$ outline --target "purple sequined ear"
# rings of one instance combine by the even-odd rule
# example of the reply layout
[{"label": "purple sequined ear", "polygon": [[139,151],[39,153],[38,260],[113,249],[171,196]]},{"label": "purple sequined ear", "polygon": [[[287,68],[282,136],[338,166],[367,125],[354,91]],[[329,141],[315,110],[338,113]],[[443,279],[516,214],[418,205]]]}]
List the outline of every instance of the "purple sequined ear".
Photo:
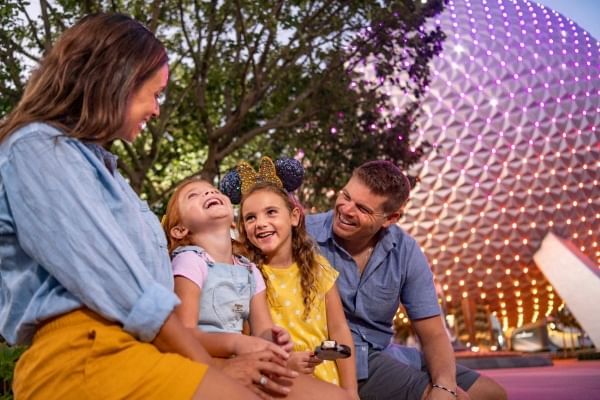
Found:
[{"label": "purple sequined ear", "polygon": [[229,171],[225,174],[221,180],[220,185],[220,189],[225,195],[229,197],[232,204],[239,204],[241,201],[241,178],[239,174],[235,168]]},{"label": "purple sequined ear", "polygon": [[302,165],[298,160],[291,158],[282,158],[275,161],[276,171],[278,176],[282,182],[284,187],[286,191],[291,192],[295,190],[302,184],[304,172],[304,169]]}]

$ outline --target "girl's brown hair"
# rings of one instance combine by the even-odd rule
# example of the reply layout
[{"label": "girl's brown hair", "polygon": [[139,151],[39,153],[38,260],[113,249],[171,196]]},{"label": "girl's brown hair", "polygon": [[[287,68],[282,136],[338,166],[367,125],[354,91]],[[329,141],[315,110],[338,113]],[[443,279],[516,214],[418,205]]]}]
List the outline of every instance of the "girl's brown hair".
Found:
[{"label": "girl's brown hair", "polygon": [[261,191],[267,191],[275,194],[283,199],[289,212],[296,208],[300,209],[300,217],[298,225],[292,228],[292,257],[299,267],[301,279],[301,287],[303,295],[304,313],[304,318],[309,315],[311,306],[316,296],[317,286],[316,288],[317,276],[320,266],[316,259],[317,252],[314,243],[306,231],[304,213],[301,206],[292,195],[272,183],[266,182],[257,182],[248,192],[244,194],[240,206],[240,216],[237,223],[239,235],[238,241],[242,250],[258,267],[262,274],[266,284],[269,288],[269,280],[262,267],[266,262],[266,256],[248,240],[243,219],[243,206],[246,199],[254,193]]},{"label": "girl's brown hair", "polygon": [[65,31],[41,61],[37,69],[33,71],[20,101],[10,114],[0,123],[0,141],[25,124],[32,122],[46,122],[56,127],[69,136],[99,143],[105,143],[117,137],[123,129],[129,102],[132,95],[143,83],[168,62],[167,54],[164,47],[149,29],[126,15],[101,13],[87,16]]},{"label": "girl's brown hair", "polygon": [[187,236],[181,239],[173,238],[170,233],[172,229],[181,223],[181,216],[179,206],[179,198],[184,188],[193,183],[200,182],[205,182],[211,184],[210,182],[198,176],[196,176],[185,180],[178,185],[168,202],[165,214],[162,219],[161,223],[166,234],[169,254],[171,253],[177,248],[181,246],[186,246],[192,244]]}]

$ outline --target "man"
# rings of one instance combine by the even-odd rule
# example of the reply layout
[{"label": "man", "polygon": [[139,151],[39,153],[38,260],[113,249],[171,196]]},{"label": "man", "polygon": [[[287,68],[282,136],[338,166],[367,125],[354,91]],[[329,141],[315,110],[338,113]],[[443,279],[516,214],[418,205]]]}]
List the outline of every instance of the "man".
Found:
[{"label": "man", "polygon": [[[339,192],[334,209],[326,213],[307,216],[307,227],[310,234],[314,237],[322,252],[340,273],[337,284],[355,344],[359,393],[362,399],[445,399],[460,398],[485,399],[505,399],[506,395],[503,389],[494,381],[466,368],[456,365],[451,345],[443,323],[431,271],[426,259],[415,240],[397,226],[410,190],[408,179],[393,163],[386,161],[370,161],[357,168],[344,188]],[[400,303],[404,305],[414,329],[420,340],[423,356],[409,357],[412,353],[389,346],[393,334],[392,321]]]}]

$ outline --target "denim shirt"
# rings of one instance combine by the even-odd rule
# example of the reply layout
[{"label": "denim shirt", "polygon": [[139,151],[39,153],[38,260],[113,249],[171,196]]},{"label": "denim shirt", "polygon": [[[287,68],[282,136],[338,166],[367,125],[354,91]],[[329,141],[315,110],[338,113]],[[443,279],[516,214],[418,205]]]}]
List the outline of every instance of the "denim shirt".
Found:
[{"label": "denim shirt", "polygon": [[199,310],[198,327],[204,332],[218,332],[241,333],[243,328],[243,322],[249,318],[251,300],[255,292],[256,284],[252,270],[252,263],[245,257],[237,257],[237,261],[242,265],[234,265],[214,261],[208,257],[206,251],[198,246],[181,246],[173,251],[172,258],[185,251],[191,251],[204,258],[209,269],[201,291]]},{"label": "denim shirt", "polygon": [[34,123],[24,126],[0,142],[0,333],[10,344],[29,344],[39,322],[85,306],[108,319],[121,323],[124,329],[143,341],[151,341],[179,301],[173,291],[173,281],[164,233],[157,218],[115,169],[116,157],[97,145],[83,143],[46,124]]},{"label": "denim shirt", "polygon": [[404,306],[411,320],[439,315],[440,311],[431,270],[424,255],[415,240],[395,224],[381,231],[376,245],[362,275],[351,255],[335,241],[332,231],[333,210],[326,213],[306,216],[307,231],[316,241],[322,253],[339,272],[337,285],[356,348],[357,378],[365,380],[368,376],[368,349],[383,350],[388,346],[393,334],[392,320],[401,302]]}]

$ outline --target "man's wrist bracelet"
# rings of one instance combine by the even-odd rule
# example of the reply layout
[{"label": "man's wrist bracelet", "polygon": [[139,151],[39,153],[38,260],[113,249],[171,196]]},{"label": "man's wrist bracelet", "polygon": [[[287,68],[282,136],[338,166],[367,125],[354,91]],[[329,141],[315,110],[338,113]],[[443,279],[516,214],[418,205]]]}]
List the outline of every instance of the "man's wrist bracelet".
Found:
[{"label": "man's wrist bracelet", "polygon": [[456,390],[453,390],[449,388],[439,384],[433,383],[432,386],[432,388],[436,388],[441,389],[449,393],[456,398],[457,397],[457,393]]}]

